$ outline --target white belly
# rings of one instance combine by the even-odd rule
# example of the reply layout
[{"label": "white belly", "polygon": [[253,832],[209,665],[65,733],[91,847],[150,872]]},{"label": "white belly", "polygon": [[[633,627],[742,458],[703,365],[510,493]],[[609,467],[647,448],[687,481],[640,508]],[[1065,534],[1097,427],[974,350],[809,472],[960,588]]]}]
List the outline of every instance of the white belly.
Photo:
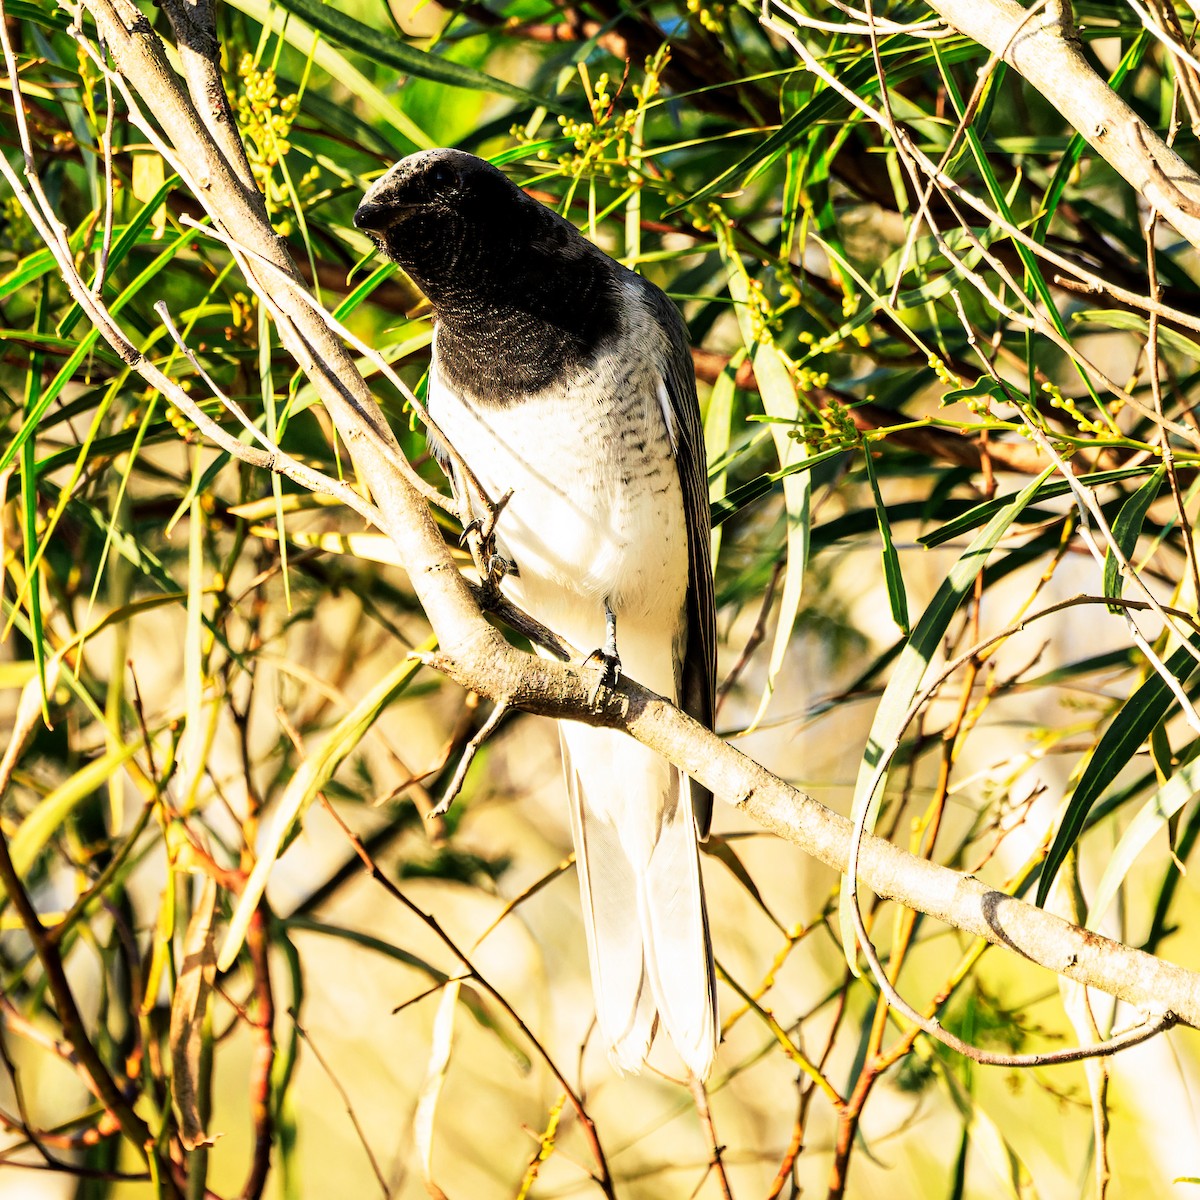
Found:
[{"label": "white belly", "polygon": [[433,373],[430,386],[430,413],[442,433],[471,468],[494,502],[511,488],[513,493],[497,524],[497,550],[516,564],[520,575],[506,582],[505,591],[529,613],[586,653],[604,642],[606,600],[618,617],[618,644],[627,671],[645,685],[672,695],[688,576],[688,547],[681,489],[653,369],[600,359],[593,372],[563,388],[498,407],[453,394]]}]

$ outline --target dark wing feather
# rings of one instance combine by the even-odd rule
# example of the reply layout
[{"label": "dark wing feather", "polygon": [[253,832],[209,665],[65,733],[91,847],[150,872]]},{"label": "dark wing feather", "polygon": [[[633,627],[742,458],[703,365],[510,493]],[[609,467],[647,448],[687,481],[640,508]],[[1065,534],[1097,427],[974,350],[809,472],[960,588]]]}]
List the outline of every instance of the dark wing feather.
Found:
[{"label": "dark wing feather", "polygon": [[[675,421],[676,463],[682,490],[689,549],[689,585],[687,595],[687,639],[682,673],[681,708],[708,729],[713,729],[716,677],[715,597],[711,558],[711,522],[704,436],[686,327],[675,305],[657,288],[647,283],[645,291],[666,335],[668,348],[663,378]],[[693,781],[692,798],[699,835],[706,839],[711,825],[712,793]]]}]

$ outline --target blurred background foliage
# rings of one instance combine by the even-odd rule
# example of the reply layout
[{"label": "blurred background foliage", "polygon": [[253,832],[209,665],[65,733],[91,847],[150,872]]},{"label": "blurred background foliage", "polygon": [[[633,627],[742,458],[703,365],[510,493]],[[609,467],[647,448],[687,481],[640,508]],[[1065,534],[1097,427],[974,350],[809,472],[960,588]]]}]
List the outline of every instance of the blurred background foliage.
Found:
[{"label": "blurred background foliage", "polygon": [[[430,632],[383,538],[345,510],[215,452],[91,330],[14,195],[0,194],[0,528],[3,563],[0,724],[7,729],[2,824],[15,872],[45,925],[37,946],[16,896],[0,910],[2,1196],[658,1196],[1167,1196],[1176,1177],[1196,1176],[1197,1046],[1186,1029],[1098,1066],[1016,1073],[971,1067],[889,1019],[872,984],[849,975],[839,944],[836,877],[724,811],[705,853],[725,1037],[705,1109],[667,1073],[617,1079],[590,1035],[592,1013],[552,726],[513,716],[486,746],[447,818],[425,820],[486,712],[408,656]],[[843,85],[896,122],[985,212],[927,184],[886,136],[741,3],[416,3],[228,0],[217,13],[225,85],[271,218],[318,297],[421,392],[431,330],[419,297],[350,225],[364,186],[402,154],[450,144],[487,156],[678,300],[692,332],[710,462],[723,686],[718,728],[775,771],[842,811],[864,801],[860,764],[897,741],[878,829],[910,848],[1197,970],[1197,892],[1186,871],[1200,825],[1196,794],[1198,384],[1197,260],[1035,91],[908,0],[865,11],[822,0],[771,12]],[[154,304],[164,302],[197,361],[267,434],[298,458],[353,481],[353,462],[222,245],[203,232],[203,209],[134,126],[97,65],[89,15],[39,0],[5,0],[4,12],[38,172],[81,264],[137,346],[233,432],[241,429],[171,339]],[[891,905],[870,904],[871,931],[906,996],[979,1045],[1018,1049],[1086,1041],[1133,1018],[1102,999],[1090,1009],[1045,974]],[[1141,116],[1195,164],[1200,95],[1195,60],[1175,52],[1197,23],[1190,5],[1089,3],[1073,9],[1085,55]],[[240,957],[206,1001],[194,967],[252,866],[260,822],[313,760],[324,788],[277,865]],[[150,1167],[80,1080],[71,1038],[82,1030],[155,1141]],[[404,398],[365,360],[362,365],[413,463],[439,481]],[[1145,594],[1106,546],[1106,525],[1143,584],[1176,615],[1120,608]],[[21,166],[12,91],[0,93],[3,153]],[[1193,318],[1157,321],[1085,273]],[[911,715],[922,667],[963,658]],[[46,955],[81,1011],[74,1027]],[[165,16],[147,4],[146,17],[170,44]],[[566,1089],[595,1121],[594,1144]],[[598,1188],[598,1143],[612,1176]]]}]

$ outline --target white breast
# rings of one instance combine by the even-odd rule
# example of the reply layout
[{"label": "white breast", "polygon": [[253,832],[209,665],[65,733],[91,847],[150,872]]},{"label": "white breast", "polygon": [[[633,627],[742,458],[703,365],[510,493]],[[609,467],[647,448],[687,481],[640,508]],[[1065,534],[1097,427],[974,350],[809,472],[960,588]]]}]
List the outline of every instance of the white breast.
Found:
[{"label": "white breast", "polygon": [[663,336],[637,306],[630,336],[620,339],[628,353],[603,355],[574,379],[513,404],[497,405],[452,391],[434,368],[430,379],[429,410],[444,436],[470,466],[494,502],[510,488],[514,492],[497,525],[498,549],[518,565],[519,577],[505,586],[518,604],[584,651],[603,643],[605,599],[617,614],[619,631],[660,632],[670,646],[679,628],[688,575],[687,534],[679,479],[662,399],[663,385],[656,340]]}]

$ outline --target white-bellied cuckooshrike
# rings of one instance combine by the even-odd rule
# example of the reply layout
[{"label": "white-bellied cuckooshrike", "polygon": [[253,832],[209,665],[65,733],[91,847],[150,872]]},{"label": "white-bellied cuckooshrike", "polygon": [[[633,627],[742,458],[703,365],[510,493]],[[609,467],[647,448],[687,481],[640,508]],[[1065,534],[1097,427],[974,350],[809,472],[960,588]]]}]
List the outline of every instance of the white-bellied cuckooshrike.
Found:
[{"label": "white-bellied cuckooshrike", "polygon": [[[715,625],[705,450],[686,329],[676,308],[658,288],[604,254],[561,217],[521,191],[495,167],[465,152],[439,148],[406,157],[369,188],[353,219],[422,288],[436,315],[427,407],[434,422],[492,499],[513,492],[496,525],[496,549],[516,567],[502,586],[515,603],[578,648],[602,646],[607,663],[674,702],[711,729],[715,678]],[[652,751],[619,732],[563,721],[560,731],[598,1023],[614,1065],[628,1072],[642,1067],[659,1020],[686,1066],[702,1080],[711,1068],[718,1028],[711,945],[697,846],[711,824],[712,795]],[[444,447],[432,446],[458,495],[470,494]]]}]

